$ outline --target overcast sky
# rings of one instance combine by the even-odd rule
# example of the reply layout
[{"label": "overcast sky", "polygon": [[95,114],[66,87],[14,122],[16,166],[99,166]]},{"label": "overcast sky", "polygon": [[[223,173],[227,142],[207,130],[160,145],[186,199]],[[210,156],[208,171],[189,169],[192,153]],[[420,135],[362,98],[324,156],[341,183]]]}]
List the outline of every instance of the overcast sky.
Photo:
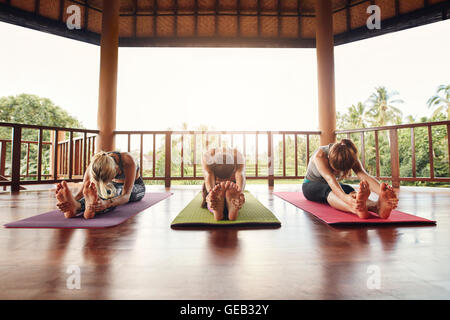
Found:
[{"label": "overcast sky", "polygon": [[[119,52],[119,62],[117,116],[117,130],[161,130],[179,127],[182,122],[188,123],[190,129],[202,123],[220,130],[316,130],[318,126],[317,98],[316,58],[314,49],[202,49],[168,48],[121,48]],[[405,103],[401,108],[405,116],[410,114],[420,116],[432,114],[426,107],[426,101],[435,91],[438,85],[450,83],[449,40],[450,20],[336,47],[335,51],[336,67],[336,104],[338,111],[343,111],[352,104],[366,100],[376,86],[384,85],[391,90],[397,90]],[[80,120],[86,128],[96,128],[100,47],[4,23],[0,23],[1,48],[0,53],[0,96],[28,93],[49,98]]]}]

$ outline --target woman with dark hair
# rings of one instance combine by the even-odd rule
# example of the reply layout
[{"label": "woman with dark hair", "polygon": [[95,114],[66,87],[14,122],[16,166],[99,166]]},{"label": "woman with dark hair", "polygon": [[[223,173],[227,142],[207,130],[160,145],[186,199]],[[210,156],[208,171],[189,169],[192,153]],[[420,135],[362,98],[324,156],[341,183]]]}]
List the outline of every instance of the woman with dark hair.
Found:
[{"label": "woman with dark hair", "polygon": [[202,207],[207,208],[214,216],[216,220],[222,220],[228,216],[228,220],[236,220],[239,211],[242,207],[245,201],[245,197],[243,191],[245,187],[245,161],[243,156],[237,149],[219,148],[215,148],[205,152],[202,158],[202,166],[204,179],[204,183],[202,189],[203,198]]},{"label": "woman with dark hair", "polygon": [[[376,212],[381,218],[386,219],[390,216],[392,210],[396,208],[398,203],[398,199],[392,187],[385,183],[381,183],[367,173],[358,158],[358,151],[354,143],[348,139],[343,139],[339,142],[320,147],[313,155],[310,160],[302,188],[304,196],[309,200],[322,203],[326,203],[339,210],[356,214],[363,219],[370,217],[368,211]],[[349,176],[350,176],[352,169],[361,182],[357,193],[353,187],[337,182]],[[377,201],[373,201],[368,199],[372,191],[379,196]]]}]

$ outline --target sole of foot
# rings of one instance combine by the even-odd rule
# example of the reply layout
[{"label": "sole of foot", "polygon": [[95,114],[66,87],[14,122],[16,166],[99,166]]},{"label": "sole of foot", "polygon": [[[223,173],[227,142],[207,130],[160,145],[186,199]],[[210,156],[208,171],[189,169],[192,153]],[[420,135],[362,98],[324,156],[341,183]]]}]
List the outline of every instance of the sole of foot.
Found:
[{"label": "sole of foot", "polygon": [[57,185],[57,191],[56,197],[59,203],[63,203],[64,204],[64,208],[63,212],[65,217],[67,218],[71,218],[75,216],[77,212],[77,203],[75,199],[73,197],[69,188],[67,184],[68,183],[64,181]]},{"label": "sole of foot", "polygon": [[368,211],[367,205],[366,203],[370,195],[370,190],[369,185],[367,181],[363,180],[364,181],[361,181],[359,185],[359,189],[356,196],[357,201],[361,203],[361,207],[363,207],[359,210],[357,210],[356,214],[362,219],[367,219],[370,215]]},{"label": "sole of foot", "polygon": [[379,208],[378,213],[381,219],[387,219],[390,215],[392,211],[393,210],[397,207],[398,203],[398,199],[396,194],[392,187],[388,185],[385,183],[381,183],[380,187],[379,204]]},{"label": "sole of foot", "polygon": [[241,197],[241,193],[237,185],[233,183],[231,183],[229,187],[226,191],[225,195],[228,211],[229,220],[236,220],[238,216],[239,211],[242,207],[244,202],[242,198]]},{"label": "sole of foot", "polygon": [[208,195],[207,200],[209,210],[214,214],[214,218],[218,221],[218,220],[222,220],[224,216],[225,200],[225,184],[223,181],[222,183],[215,185]]},{"label": "sole of foot", "polygon": [[93,205],[95,204],[98,199],[98,195],[97,190],[94,183],[90,182],[92,183],[86,183],[83,187],[83,193],[85,200],[85,205],[84,218],[86,219],[90,219],[94,218],[96,213],[94,209],[93,210]]}]

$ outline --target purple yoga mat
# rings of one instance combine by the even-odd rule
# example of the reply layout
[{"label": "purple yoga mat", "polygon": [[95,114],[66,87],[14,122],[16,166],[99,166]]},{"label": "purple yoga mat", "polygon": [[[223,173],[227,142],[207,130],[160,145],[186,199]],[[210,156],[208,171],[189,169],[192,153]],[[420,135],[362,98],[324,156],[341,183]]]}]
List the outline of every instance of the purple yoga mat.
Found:
[{"label": "purple yoga mat", "polygon": [[117,207],[113,210],[102,214],[98,214],[94,219],[84,219],[82,213],[73,218],[67,219],[59,209],[14,222],[3,225],[8,228],[105,228],[117,226],[140,212],[165,199],[173,194],[169,192],[163,192],[157,193],[153,192],[151,193],[146,193],[142,200],[125,204]]}]

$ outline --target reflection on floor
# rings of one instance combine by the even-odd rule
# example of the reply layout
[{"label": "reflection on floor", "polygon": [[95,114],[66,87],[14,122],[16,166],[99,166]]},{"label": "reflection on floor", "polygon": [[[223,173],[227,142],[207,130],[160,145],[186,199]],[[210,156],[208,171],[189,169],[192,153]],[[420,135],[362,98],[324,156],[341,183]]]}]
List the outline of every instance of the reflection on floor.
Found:
[{"label": "reflection on floor", "polygon": [[[283,226],[278,229],[234,229],[172,230],[169,224],[199,190],[199,186],[176,186],[171,189],[174,195],[139,214],[118,227],[101,230],[15,229],[2,228],[0,232],[0,299],[399,299],[450,299],[450,190],[434,188],[401,188],[399,210],[437,220],[437,226],[334,228],[322,223],[309,214],[272,195],[272,191],[263,185],[249,185],[248,189],[281,220]],[[12,195],[6,193],[0,194],[0,220],[2,224],[34,215],[53,209],[55,205],[52,191],[33,191]],[[81,289],[68,289],[67,283],[73,265],[80,268]],[[299,185],[276,185],[274,191],[298,191]],[[147,191],[163,191],[164,187],[150,186]]]}]

